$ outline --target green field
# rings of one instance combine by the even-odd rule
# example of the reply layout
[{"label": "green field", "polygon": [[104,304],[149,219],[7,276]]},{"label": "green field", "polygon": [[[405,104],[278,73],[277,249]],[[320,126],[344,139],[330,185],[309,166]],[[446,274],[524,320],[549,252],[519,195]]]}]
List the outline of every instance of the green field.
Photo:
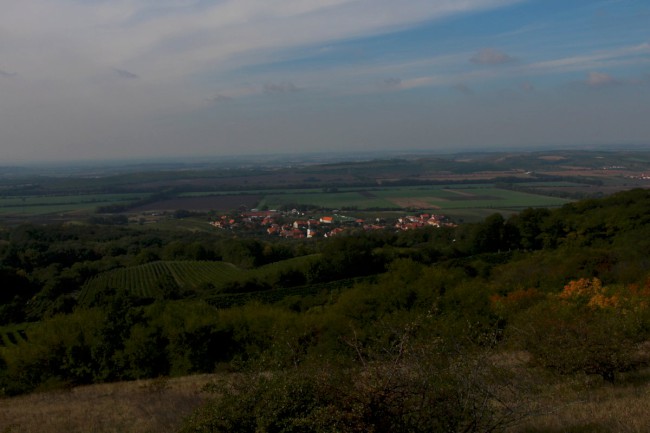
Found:
[{"label": "green field", "polygon": [[[256,207],[274,209],[290,206],[310,205],[326,209],[386,210],[396,210],[416,209],[443,213],[449,215],[478,215],[483,216],[493,212],[510,213],[529,207],[558,207],[570,201],[560,198],[498,188],[490,184],[460,184],[456,185],[410,186],[400,187],[385,186],[357,188],[344,187],[328,191],[313,188],[303,189],[277,189],[268,191]],[[142,198],[146,195],[135,193],[128,194],[103,194],[0,197],[0,216],[40,216],[57,214],[92,213],[100,206],[117,205],[126,205]],[[200,197],[209,193],[180,194],[185,197]],[[568,185],[556,182],[554,187],[559,188]],[[524,186],[535,186],[534,182]],[[544,182],[536,186],[547,186]],[[203,227],[195,227],[198,231]]]},{"label": "green field", "polygon": [[259,205],[274,208],[289,205],[312,205],[329,209],[340,208],[352,208],[361,210],[376,209],[422,209],[439,210],[443,212],[453,210],[478,209],[515,210],[531,207],[551,207],[560,206],[570,201],[565,199],[502,189],[487,185],[460,185],[451,187],[443,186],[394,187],[386,188],[369,188],[353,191],[346,190],[338,192],[290,192],[283,194],[268,194]]},{"label": "green field", "polygon": [[0,197],[0,214],[29,215],[40,215],[81,211],[93,211],[98,207],[102,206],[127,204],[142,198],[143,194],[130,193],[128,194],[101,194],[79,195],[56,195],[9,197]]}]

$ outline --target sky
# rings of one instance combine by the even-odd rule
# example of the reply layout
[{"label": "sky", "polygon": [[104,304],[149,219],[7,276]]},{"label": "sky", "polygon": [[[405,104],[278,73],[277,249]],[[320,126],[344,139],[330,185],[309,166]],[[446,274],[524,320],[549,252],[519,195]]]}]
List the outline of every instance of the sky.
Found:
[{"label": "sky", "polygon": [[645,0],[0,0],[0,165],[14,162],[177,157],[217,157],[224,155],[402,151],[413,150],[437,152],[591,146],[650,145],[650,2]]}]

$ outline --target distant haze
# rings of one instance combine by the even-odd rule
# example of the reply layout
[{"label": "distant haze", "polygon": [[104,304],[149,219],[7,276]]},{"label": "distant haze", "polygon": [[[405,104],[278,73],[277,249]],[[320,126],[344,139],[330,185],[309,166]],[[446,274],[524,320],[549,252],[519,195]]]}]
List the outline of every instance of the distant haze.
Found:
[{"label": "distant haze", "polygon": [[10,0],[0,2],[0,164],[19,162],[235,155],[416,149],[433,151],[619,144],[650,145],[650,3],[646,0],[534,0]]}]

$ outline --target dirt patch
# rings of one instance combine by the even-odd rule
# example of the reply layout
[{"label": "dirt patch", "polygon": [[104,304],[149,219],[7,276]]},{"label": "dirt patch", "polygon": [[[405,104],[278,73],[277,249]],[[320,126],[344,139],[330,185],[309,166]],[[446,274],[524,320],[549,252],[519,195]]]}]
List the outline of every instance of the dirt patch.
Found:
[{"label": "dirt patch", "polygon": [[475,194],[463,191],[448,189],[445,190],[445,191],[460,195],[461,196],[474,198],[475,196],[476,198]]},{"label": "dirt patch", "polygon": [[411,198],[393,198],[388,200],[389,201],[403,208],[431,209],[440,209],[440,207],[432,204],[423,200]]}]

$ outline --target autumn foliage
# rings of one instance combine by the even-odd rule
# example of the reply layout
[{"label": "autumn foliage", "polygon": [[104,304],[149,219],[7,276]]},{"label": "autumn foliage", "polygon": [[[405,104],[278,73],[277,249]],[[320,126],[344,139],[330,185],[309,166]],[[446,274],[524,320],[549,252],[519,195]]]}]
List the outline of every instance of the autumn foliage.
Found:
[{"label": "autumn foliage", "polygon": [[[638,368],[645,361],[639,357],[639,346],[642,342],[648,322],[647,306],[650,299],[650,284],[645,284],[643,288],[636,285],[618,285],[606,286],[596,277],[571,280],[558,294],[550,294],[543,300],[524,311],[520,310],[515,328],[519,329],[525,348],[534,356],[535,363],[562,374],[582,373],[599,375],[609,382],[613,382],[617,374]],[[535,291],[514,291],[507,296],[493,298],[493,305],[505,305],[516,302],[520,305],[526,294],[530,297]]]},{"label": "autumn foliage", "polygon": [[587,307],[598,308],[619,307],[620,303],[620,298],[619,294],[614,294],[608,297],[601,281],[597,278],[582,278],[577,280],[574,280],[565,285],[563,290],[558,296],[559,299],[578,303],[586,303]]}]

